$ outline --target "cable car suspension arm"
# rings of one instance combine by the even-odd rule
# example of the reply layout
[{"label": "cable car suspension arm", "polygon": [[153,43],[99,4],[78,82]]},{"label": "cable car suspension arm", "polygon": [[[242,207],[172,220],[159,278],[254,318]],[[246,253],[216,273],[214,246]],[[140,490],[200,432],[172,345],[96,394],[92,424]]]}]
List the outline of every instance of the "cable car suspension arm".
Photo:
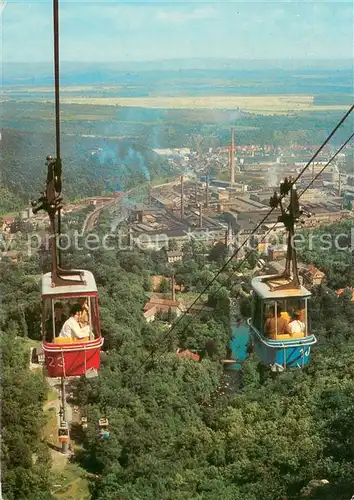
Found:
[{"label": "cable car suspension arm", "polygon": [[[295,224],[298,223],[303,215],[309,217],[312,215],[299,206],[299,198],[293,178],[286,178],[280,185],[280,194],[274,193],[270,200],[270,207],[273,209],[280,208],[281,213],[278,217],[278,222],[284,224],[287,234],[287,246],[286,265],[283,273],[275,277],[264,279],[265,282],[285,280],[289,283],[283,284],[273,285],[269,283],[272,289],[282,290],[280,289],[299,288],[301,286],[299,277],[296,252],[294,239],[295,231]],[[284,207],[283,201],[285,197],[288,197],[289,203],[287,207]],[[292,266],[292,274],[290,268]]]},{"label": "cable car suspension arm", "polygon": [[[61,268],[60,247],[56,244],[60,242],[61,228],[61,220],[62,200],[61,196],[62,186],[62,162],[60,156],[60,109],[59,66],[59,8],[58,4],[59,0],[53,0],[54,47],[55,99],[55,129],[56,151],[56,159],[48,155],[46,159],[47,169],[47,178],[45,191],[41,195],[38,201],[32,202],[33,210],[34,213],[43,210],[47,212],[50,220],[51,240],[52,266],[52,286],[79,285],[85,284],[82,278],[83,274],[81,271],[73,270],[65,270]],[[77,276],[81,279],[65,279],[64,276],[71,277]]]}]

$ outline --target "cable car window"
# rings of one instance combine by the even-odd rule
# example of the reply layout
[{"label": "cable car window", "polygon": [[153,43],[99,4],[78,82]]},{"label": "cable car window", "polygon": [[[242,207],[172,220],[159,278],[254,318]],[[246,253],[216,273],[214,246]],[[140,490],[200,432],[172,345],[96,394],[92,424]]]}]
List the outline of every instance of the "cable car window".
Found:
[{"label": "cable car window", "polygon": [[[310,332],[311,334],[312,329],[311,322],[311,316],[309,313],[309,308],[308,299],[306,299],[305,302],[306,307],[305,310],[305,315],[306,313],[305,320],[305,332],[308,336]],[[311,305],[311,302],[310,303]]]},{"label": "cable car window", "polygon": [[262,334],[268,337],[269,333],[265,327],[266,322],[274,316],[276,304],[274,300],[268,300],[263,302],[263,315]]},{"label": "cable car window", "polygon": [[[93,338],[92,332],[98,332],[98,309],[94,299],[92,303],[88,296],[83,296],[81,297],[75,297],[71,298],[65,297],[53,299],[49,298],[43,300],[43,313],[42,317],[43,333],[46,342],[55,342],[60,336],[63,327],[66,321],[70,318],[72,309],[75,306],[80,308],[81,310],[76,318],[81,328],[84,328],[88,330],[88,336],[81,338],[82,341],[89,340],[90,337]],[[93,310],[96,317],[93,322],[91,318],[91,302],[94,306]],[[74,340],[78,340],[75,336]]]},{"label": "cable car window", "polygon": [[264,320],[263,323],[269,318],[273,317],[272,316],[273,310],[274,312],[275,302],[273,301],[265,301],[264,304],[264,309],[263,316]]},{"label": "cable car window", "polygon": [[54,335],[54,320],[52,312],[52,301],[49,299],[43,299],[42,304],[42,322],[43,338],[48,342],[52,342]]},{"label": "cable car window", "polygon": [[260,297],[255,293],[253,297],[253,308],[252,321],[253,325],[258,331],[262,331],[262,301]]},{"label": "cable car window", "polygon": [[97,297],[90,297],[89,305],[91,320],[91,326],[94,337],[98,336],[99,325],[98,314],[98,304]]}]

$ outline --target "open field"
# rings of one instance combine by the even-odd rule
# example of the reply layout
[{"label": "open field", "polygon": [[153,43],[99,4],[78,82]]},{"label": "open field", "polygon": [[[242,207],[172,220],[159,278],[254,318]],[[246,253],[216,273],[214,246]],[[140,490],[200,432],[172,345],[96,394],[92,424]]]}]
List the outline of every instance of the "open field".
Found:
[{"label": "open field", "polygon": [[269,114],[284,113],[304,111],[338,111],[347,109],[347,105],[313,105],[314,96],[306,95],[258,95],[254,96],[221,96],[185,97],[94,97],[87,98],[83,97],[63,97],[62,102],[66,104],[82,104],[96,106],[115,106],[157,109],[216,109],[223,110],[238,109],[252,113]]}]

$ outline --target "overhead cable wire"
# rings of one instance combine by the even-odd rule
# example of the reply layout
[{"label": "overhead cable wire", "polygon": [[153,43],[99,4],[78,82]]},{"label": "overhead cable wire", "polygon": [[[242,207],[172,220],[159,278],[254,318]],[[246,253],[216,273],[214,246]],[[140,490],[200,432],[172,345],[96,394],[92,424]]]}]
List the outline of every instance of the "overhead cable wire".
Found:
[{"label": "overhead cable wire", "polygon": [[[56,164],[61,169],[61,158],[60,135],[60,65],[59,42],[59,0],[53,0],[53,25],[54,47],[54,75],[55,97],[55,131],[56,153]],[[61,234],[61,210],[59,207],[58,214],[58,233],[59,239]],[[61,266],[61,249],[59,244],[58,251],[59,268]]]},{"label": "overhead cable wire", "polygon": [[[273,206],[256,226],[247,238],[236,250],[224,264],[199,294],[197,297],[187,309],[172,326],[146,358],[133,373],[133,376],[152,358],[159,345],[167,340],[178,325],[211,286],[224,271],[232,260],[236,257],[242,248],[247,244],[249,240],[265,222],[275,209]],[[319,154],[328,143],[352,112],[354,109],[354,105],[352,105],[335,127],[326,139],[316,151],[292,183],[293,186],[300,178],[313,162]],[[280,196],[280,200],[286,196],[284,195]]]}]

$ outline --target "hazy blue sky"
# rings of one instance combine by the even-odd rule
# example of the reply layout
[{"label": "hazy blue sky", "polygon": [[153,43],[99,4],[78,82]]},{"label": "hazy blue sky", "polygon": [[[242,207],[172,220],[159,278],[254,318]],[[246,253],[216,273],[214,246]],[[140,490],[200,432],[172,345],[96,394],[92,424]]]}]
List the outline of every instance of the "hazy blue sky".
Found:
[{"label": "hazy blue sky", "polygon": [[[87,62],[150,60],[176,58],[316,59],[351,59],[353,55],[353,3],[339,0],[334,2],[290,1],[252,1],[182,2],[178,0],[169,3],[157,1],[124,1],[60,0],[61,30],[61,60]],[[52,0],[23,1],[9,0],[2,14],[2,62],[48,62],[52,60]]]}]

